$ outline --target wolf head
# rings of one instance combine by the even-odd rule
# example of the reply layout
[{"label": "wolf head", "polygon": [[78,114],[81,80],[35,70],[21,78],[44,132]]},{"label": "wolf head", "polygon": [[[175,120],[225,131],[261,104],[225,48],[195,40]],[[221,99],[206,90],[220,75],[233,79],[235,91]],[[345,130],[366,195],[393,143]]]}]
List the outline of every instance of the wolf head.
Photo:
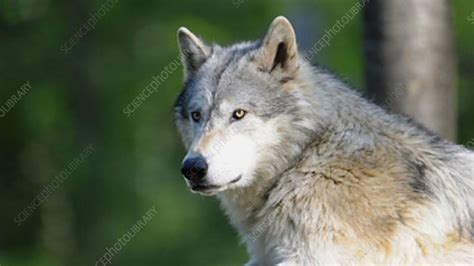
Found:
[{"label": "wolf head", "polygon": [[206,195],[211,195],[221,191],[248,186],[278,171],[277,161],[290,161],[302,144],[291,138],[304,139],[300,135],[308,135],[312,126],[302,118],[308,104],[301,83],[303,73],[300,68],[305,62],[298,54],[294,29],[285,17],[277,17],[272,23],[263,39],[259,41],[242,43],[225,48],[217,45],[208,45],[184,27],[178,29],[178,39],[184,65],[185,81],[184,88],[176,103],[176,123],[184,143],[188,151],[183,161],[182,172],[191,190]]}]

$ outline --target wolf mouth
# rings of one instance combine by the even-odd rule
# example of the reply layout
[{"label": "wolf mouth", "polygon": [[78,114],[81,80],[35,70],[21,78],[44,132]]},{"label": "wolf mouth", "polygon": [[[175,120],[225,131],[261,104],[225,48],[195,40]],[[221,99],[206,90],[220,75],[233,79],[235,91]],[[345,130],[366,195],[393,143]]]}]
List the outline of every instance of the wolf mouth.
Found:
[{"label": "wolf mouth", "polygon": [[241,180],[242,176],[241,174],[240,176],[239,176],[236,178],[230,181],[228,184],[232,184],[236,183]]},{"label": "wolf mouth", "polygon": [[222,186],[213,185],[197,184],[196,185],[192,185],[191,188],[193,191],[204,192],[218,189],[222,187]]},{"label": "wolf mouth", "polygon": [[191,190],[197,192],[204,193],[209,194],[207,193],[217,192],[224,189],[228,185],[236,183],[241,180],[242,176],[243,175],[241,175],[224,185],[201,184],[200,183],[196,184],[191,184]]}]

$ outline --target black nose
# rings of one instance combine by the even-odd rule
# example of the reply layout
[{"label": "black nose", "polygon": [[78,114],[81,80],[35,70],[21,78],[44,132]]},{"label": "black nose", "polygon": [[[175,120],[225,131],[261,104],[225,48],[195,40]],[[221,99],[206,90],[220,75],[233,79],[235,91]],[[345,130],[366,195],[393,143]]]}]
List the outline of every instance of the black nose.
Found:
[{"label": "black nose", "polygon": [[191,181],[198,181],[206,176],[208,166],[204,158],[200,156],[198,157],[190,158],[185,160],[182,167],[181,172],[185,177],[187,179]]}]

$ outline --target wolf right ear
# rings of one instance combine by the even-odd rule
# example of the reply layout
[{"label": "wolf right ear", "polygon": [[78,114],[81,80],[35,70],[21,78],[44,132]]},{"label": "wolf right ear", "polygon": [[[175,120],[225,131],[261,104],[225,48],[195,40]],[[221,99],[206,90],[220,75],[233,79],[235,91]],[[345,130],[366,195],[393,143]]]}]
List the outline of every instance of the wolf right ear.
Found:
[{"label": "wolf right ear", "polygon": [[275,70],[283,71],[288,74],[293,74],[298,68],[298,53],[295,32],[290,22],[284,16],[279,16],[273,20],[263,40],[260,48],[256,57],[260,70],[271,73]]},{"label": "wolf right ear", "polygon": [[207,60],[211,53],[211,48],[207,45],[199,38],[186,28],[182,27],[178,29],[177,35],[178,37],[178,42],[180,47],[183,63],[185,67],[185,77],[194,72]]}]

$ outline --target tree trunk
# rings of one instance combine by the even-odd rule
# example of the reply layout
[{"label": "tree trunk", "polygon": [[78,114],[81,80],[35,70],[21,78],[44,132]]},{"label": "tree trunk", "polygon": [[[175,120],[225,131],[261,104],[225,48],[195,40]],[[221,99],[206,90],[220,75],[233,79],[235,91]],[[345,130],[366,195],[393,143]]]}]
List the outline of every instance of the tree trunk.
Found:
[{"label": "tree trunk", "polygon": [[375,96],[376,102],[394,112],[407,114],[428,128],[448,139],[455,140],[457,132],[456,69],[456,59],[455,55],[451,8],[449,0],[370,0],[365,9],[364,20],[365,55],[367,60],[366,71],[367,86],[370,94]]}]

